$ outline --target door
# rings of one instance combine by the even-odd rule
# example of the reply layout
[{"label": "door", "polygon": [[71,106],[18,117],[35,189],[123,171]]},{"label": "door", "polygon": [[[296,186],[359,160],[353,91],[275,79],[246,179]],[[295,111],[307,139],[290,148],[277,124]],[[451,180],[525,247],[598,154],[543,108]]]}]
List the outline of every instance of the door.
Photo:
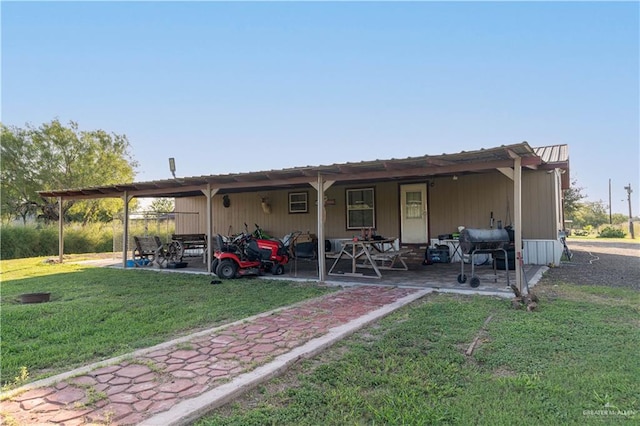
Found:
[{"label": "door", "polygon": [[401,217],[401,242],[409,244],[426,244],[428,236],[427,231],[427,188],[426,184],[409,184],[407,185],[401,185],[400,209]]}]

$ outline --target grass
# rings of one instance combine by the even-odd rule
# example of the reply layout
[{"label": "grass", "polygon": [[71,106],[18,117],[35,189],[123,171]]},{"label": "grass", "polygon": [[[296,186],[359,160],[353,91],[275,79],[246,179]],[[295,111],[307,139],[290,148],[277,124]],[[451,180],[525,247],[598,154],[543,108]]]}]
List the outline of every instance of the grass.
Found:
[{"label": "grass", "polygon": [[[481,424],[485,425],[636,424],[640,418],[640,372],[639,293],[632,290],[545,284],[536,288],[540,297],[539,311],[512,310],[507,299],[435,294],[402,309],[336,345],[315,358],[301,363],[281,377],[273,380],[200,420],[198,426],[227,425],[370,425]],[[470,357],[464,353],[478,334],[480,342]],[[492,320],[480,331],[489,315]]]},{"label": "grass", "polygon": [[574,241],[592,241],[600,243],[627,243],[632,244],[640,242],[640,235],[634,239],[629,235],[623,238],[601,238],[595,235],[581,236],[572,234],[571,236],[567,238],[567,243],[569,243],[573,240]]},{"label": "grass", "polygon": [[[280,377],[270,381],[201,419],[197,426],[228,425],[260,425],[429,424],[544,425],[637,424],[640,419],[640,357],[640,293],[633,290],[600,286],[581,286],[545,281],[535,288],[540,300],[538,311],[513,310],[509,300],[488,297],[432,294],[369,326],[312,359],[300,362]],[[46,264],[43,258],[0,262],[2,285],[2,382],[15,385],[100,359],[122,354],[196,330],[220,324],[322,294],[331,289],[273,281],[235,280],[211,286],[209,276],[95,268],[74,264]],[[53,299],[47,304],[21,305],[15,301],[20,293],[50,291]],[[464,354],[477,336],[479,340],[471,357]]]},{"label": "grass", "polygon": [[[99,268],[70,263],[57,264],[45,262],[46,257],[0,261],[0,276],[2,283],[0,307],[2,331],[0,370],[2,385],[10,386],[37,379],[92,362],[120,355],[198,330],[226,323],[327,293],[332,289],[281,281],[246,279],[229,280],[217,285],[211,285],[211,276],[179,273],[160,273],[148,270]],[[51,302],[42,304],[22,304],[18,301],[20,293],[51,292]]]}]

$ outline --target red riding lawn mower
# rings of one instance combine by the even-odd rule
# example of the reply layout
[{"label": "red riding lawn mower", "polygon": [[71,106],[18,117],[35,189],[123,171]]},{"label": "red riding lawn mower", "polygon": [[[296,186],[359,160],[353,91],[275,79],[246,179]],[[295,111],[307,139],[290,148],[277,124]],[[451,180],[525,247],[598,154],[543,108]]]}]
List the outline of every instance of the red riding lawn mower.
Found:
[{"label": "red riding lawn mower", "polygon": [[256,238],[256,235],[264,235],[261,229],[256,225],[257,229],[254,234],[242,233],[232,238],[225,238],[218,234],[217,238],[219,250],[214,253],[215,258],[212,262],[212,271],[220,278],[229,279],[249,275],[260,275],[266,272],[270,272],[276,275],[284,274],[284,266],[289,260],[289,245],[275,239]]}]

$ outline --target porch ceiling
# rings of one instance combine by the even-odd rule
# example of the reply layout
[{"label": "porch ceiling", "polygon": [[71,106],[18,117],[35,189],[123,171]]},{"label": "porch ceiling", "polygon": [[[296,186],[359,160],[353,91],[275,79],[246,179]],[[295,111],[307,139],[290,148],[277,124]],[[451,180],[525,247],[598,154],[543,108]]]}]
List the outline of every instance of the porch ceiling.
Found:
[{"label": "porch ceiling", "polygon": [[[377,160],[338,164],[299,167],[287,169],[178,178],[174,179],[130,183],[74,189],[67,189],[38,192],[42,197],[62,197],[66,199],[80,199],[120,197],[126,192],[131,197],[181,197],[201,195],[208,185],[222,193],[301,187],[317,181],[318,174],[322,174],[327,180],[340,181],[378,181],[435,176],[459,173],[478,173],[505,167],[512,167],[514,158],[521,157],[523,167],[536,168],[546,163],[542,154],[565,152],[556,150],[547,151],[531,148],[527,142],[517,144],[452,154],[430,155],[400,159]],[[557,167],[568,166],[568,158],[559,158],[563,155],[547,155],[547,161]]]}]

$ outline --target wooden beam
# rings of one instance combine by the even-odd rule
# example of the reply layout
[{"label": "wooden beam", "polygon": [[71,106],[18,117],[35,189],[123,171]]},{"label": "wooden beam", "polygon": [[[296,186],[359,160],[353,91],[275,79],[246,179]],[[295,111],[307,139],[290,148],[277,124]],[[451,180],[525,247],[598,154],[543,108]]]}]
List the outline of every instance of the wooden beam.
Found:
[{"label": "wooden beam", "polygon": [[519,291],[522,292],[522,261],[523,257],[522,250],[522,175],[521,158],[517,157],[514,161],[514,165],[513,169],[514,173],[514,222],[515,220],[514,238],[516,254],[515,265],[516,285]]},{"label": "wooden beam", "polygon": [[[185,179],[184,184],[168,181],[134,184],[116,185],[112,187],[90,188],[80,190],[44,191],[40,194],[45,197],[54,197],[61,196],[68,200],[83,199],[116,198],[126,192],[130,197],[160,197],[183,196],[204,191],[207,185],[212,185],[221,190],[252,191],[267,187],[278,187],[282,188],[310,184],[310,171],[304,170],[292,177],[287,173],[270,172],[233,176],[216,176],[200,179]],[[482,172],[498,169],[512,168],[513,160],[508,158],[478,162],[468,161],[450,163],[439,159],[427,158],[422,166],[404,168],[399,163],[396,170],[385,170],[383,163],[378,163],[379,167],[370,167],[368,171],[361,171],[367,166],[356,163],[340,165],[315,173],[322,173],[324,178],[331,177],[325,183],[325,191],[329,182],[342,182],[412,178],[427,178],[439,175],[469,172]],[[521,167],[536,167],[542,162],[538,156],[520,157]]]},{"label": "wooden beam", "polygon": [[[321,188],[325,191],[335,183],[335,181],[328,181],[324,180],[322,181],[323,185],[322,184],[323,188]],[[319,190],[318,181],[314,181],[316,182],[309,182],[309,183],[312,187],[318,191]]]},{"label": "wooden beam", "polygon": [[511,149],[508,148],[504,150],[510,158],[515,160],[516,158],[520,158],[520,157],[516,152]]},{"label": "wooden beam", "polygon": [[207,184],[207,189],[202,191],[206,198],[206,212],[207,218],[206,217],[207,238],[207,271],[210,273],[216,273],[211,269],[213,257],[213,241],[212,237],[213,223],[213,214],[212,199],[215,194],[219,191],[219,188],[211,188],[211,184]]},{"label": "wooden beam", "polygon": [[514,180],[514,173],[513,169],[509,168],[498,168],[497,170],[499,171],[507,177],[512,180]]},{"label": "wooden beam", "polygon": [[63,263],[64,243],[64,224],[63,209],[62,205],[63,201],[63,197],[58,197],[59,213],[59,221],[58,225],[59,229],[59,248],[58,246],[59,254],[59,263]]},{"label": "wooden beam", "polygon": [[425,160],[427,164],[431,165],[442,166],[448,166],[452,164],[454,164],[450,161],[448,161],[435,158],[431,158],[427,157]]},{"label": "wooden beam", "polygon": [[324,282],[326,279],[326,268],[324,244],[324,220],[325,216],[324,197],[325,192],[324,189],[324,183],[322,174],[318,172],[316,185],[317,193],[317,233],[318,243],[317,251],[318,273],[318,278],[320,282]]},{"label": "wooden beam", "polygon": [[127,191],[125,191],[122,198],[124,203],[123,234],[123,252],[122,254],[123,268],[126,268],[127,256],[128,248],[129,226],[129,203],[132,198],[128,195]]}]

